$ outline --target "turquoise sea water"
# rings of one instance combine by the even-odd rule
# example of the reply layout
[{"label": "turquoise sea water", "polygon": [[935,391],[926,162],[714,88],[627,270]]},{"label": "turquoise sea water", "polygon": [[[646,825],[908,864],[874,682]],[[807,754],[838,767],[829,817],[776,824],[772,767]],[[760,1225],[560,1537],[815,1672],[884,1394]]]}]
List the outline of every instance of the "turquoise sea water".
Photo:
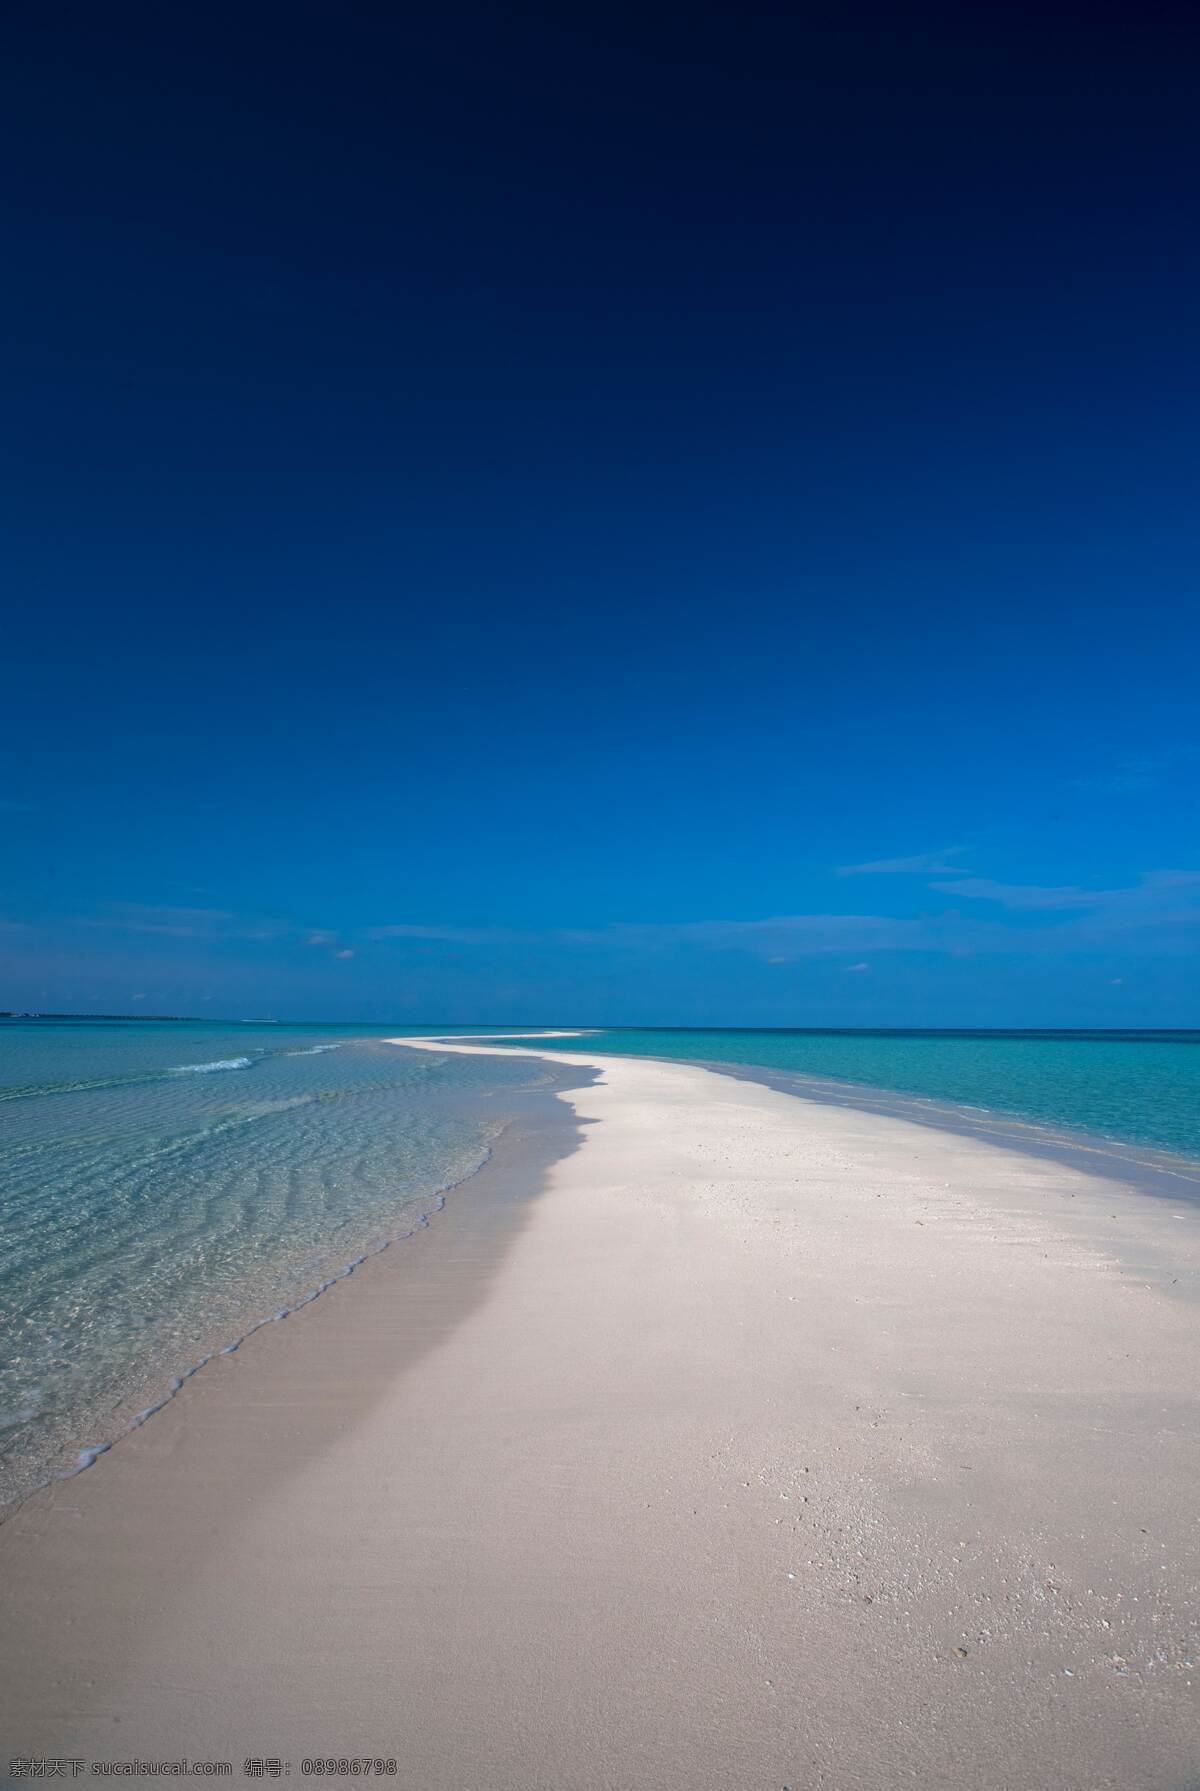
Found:
[{"label": "turquoise sea water", "polygon": [[713,1029],[600,1029],[579,1038],[556,1040],[556,1048],[658,1057],[760,1069],[809,1080],[809,1092],[820,1093],[825,1080],[864,1090],[887,1090],[932,1102],[987,1109],[1057,1128],[1200,1159],[1200,1032],[838,1032]]},{"label": "turquoise sea water", "polygon": [[13,1499],[112,1439],[208,1351],[225,1347],[255,1322],[294,1304],[363,1253],[415,1224],[445,1190],[478,1169],[521,1092],[545,1082],[552,1072],[530,1060],[406,1054],[380,1041],[395,1029],[267,1025],[0,1022],[0,1502]]}]

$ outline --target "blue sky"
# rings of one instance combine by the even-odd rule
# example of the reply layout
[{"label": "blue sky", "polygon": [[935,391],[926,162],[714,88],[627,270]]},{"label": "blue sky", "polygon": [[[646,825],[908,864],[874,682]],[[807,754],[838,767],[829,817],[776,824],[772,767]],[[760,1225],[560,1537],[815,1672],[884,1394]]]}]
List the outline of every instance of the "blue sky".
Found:
[{"label": "blue sky", "polygon": [[684,43],[669,13],[554,20],[453,7],[428,24],[262,10],[236,44],[149,11],[119,30],[81,10],[64,31],[20,21],[6,80],[27,183],[4,200],[13,271],[4,292],[6,669],[0,724],[0,1006],[355,1018],[870,1025],[1200,1025],[1196,265],[1197,85],[1172,11],[1104,13],[1080,39],[1071,12],[916,13],[902,38],[887,10],[780,19],[696,12]]}]

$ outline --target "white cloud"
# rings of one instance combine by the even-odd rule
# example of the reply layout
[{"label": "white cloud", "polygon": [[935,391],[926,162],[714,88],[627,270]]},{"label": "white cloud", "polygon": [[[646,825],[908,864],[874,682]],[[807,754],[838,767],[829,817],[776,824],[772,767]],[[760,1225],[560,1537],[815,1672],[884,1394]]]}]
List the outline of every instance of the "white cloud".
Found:
[{"label": "white cloud", "polygon": [[1172,755],[1152,757],[1147,755],[1131,754],[1121,759],[1112,771],[1086,778],[1070,779],[1070,787],[1105,795],[1121,795],[1137,793],[1153,787],[1161,781],[1162,775],[1171,768]]},{"label": "white cloud", "polygon": [[83,918],[80,923],[87,926],[178,937],[209,937],[226,930],[236,917],[225,910],[178,907],[162,907],[124,903],[113,904],[103,915]]},{"label": "white cloud", "polygon": [[936,943],[936,922],[925,919],[871,915],[817,913],[774,916],[761,919],[667,923],[617,923],[602,929],[561,932],[557,937],[564,943],[633,947],[667,945],[697,946],[703,948],[744,950],[771,961],[862,950],[932,949]]},{"label": "white cloud", "polygon": [[971,899],[994,901],[1011,910],[1085,909],[1093,906],[1111,892],[1089,891],[1077,886],[1059,886],[1011,885],[987,878],[965,877],[953,883],[938,882],[930,886],[937,891]]},{"label": "white cloud", "polygon": [[932,874],[969,875],[962,867],[944,861],[957,857],[966,847],[957,846],[911,856],[880,860],[838,867],[836,874],[842,876],[890,874]]},{"label": "white cloud", "polygon": [[391,939],[410,939],[459,943],[482,943],[499,942],[533,936],[510,928],[466,928],[433,924],[399,923],[372,927],[367,936],[376,941]]},{"label": "white cloud", "polygon": [[1144,875],[1138,884],[1114,889],[1087,889],[1080,886],[1047,886],[1007,884],[987,878],[964,878],[951,883],[935,883],[931,887],[945,894],[992,902],[1017,912],[1072,911],[1111,923],[1120,929],[1169,922],[1200,922],[1200,907],[1189,899],[1190,893],[1200,887],[1200,872],[1159,871]]}]

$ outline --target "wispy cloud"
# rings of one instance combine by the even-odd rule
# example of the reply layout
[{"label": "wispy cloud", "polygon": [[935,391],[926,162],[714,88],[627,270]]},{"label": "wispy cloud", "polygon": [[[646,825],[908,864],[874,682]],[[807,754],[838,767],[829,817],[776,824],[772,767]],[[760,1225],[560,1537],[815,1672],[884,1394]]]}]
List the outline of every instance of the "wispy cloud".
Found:
[{"label": "wispy cloud", "polygon": [[967,849],[960,845],[936,851],[896,858],[879,860],[837,867],[836,875],[841,876],[906,874],[910,875],[935,874],[969,875],[961,866],[948,862]]},{"label": "wispy cloud", "polygon": [[159,907],[134,904],[115,904],[99,916],[81,917],[80,924],[91,927],[187,938],[214,937],[227,930],[236,917],[226,910],[179,907]]},{"label": "wispy cloud", "polygon": [[232,942],[270,942],[279,951],[318,952],[345,964],[362,954],[365,942],[392,942],[445,961],[453,948],[464,948],[464,959],[501,962],[506,952],[550,961],[565,958],[632,963],[641,955],[736,953],[765,965],[784,966],[815,959],[842,960],[847,973],[860,975],[877,968],[882,954],[918,953],[955,957],[1038,956],[1116,948],[1140,954],[1194,952],[1200,926],[1200,870],[1157,870],[1124,887],[1089,889],[1081,885],[1019,883],[975,875],[950,863],[960,847],[945,851],[843,868],[843,874],[920,874],[930,866],[941,866],[917,896],[924,913],[787,913],[760,917],[616,922],[595,927],[522,929],[504,925],[458,925],[405,920],[347,932],[272,918],[246,917],[225,909],[118,904],[78,924],[121,934],[144,934],[217,947]]},{"label": "wispy cloud", "polygon": [[1070,787],[1104,795],[1122,795],[1139,793],[1157,785],[1172,763],[1172,755],[1155,757],[1134,754],[1123,757],[1110,771],[1070,780]]},{"label": "wispy cloud", "polygon": [[1097,905],[1115,892],[1086,890],[1077,886],[1011,885],[989,878],[965,877],[952,883],[941,882],[930,885],[935,890],[964,898],[995,902],[1011,910],[1045,910],[1068,909],[1082,910]]},{"label": "wispy cloud", "polygon": [[414,923],[399,923],[371,927],[366,935],[370,940],[409,939],[424,941],[439,941],[462,944],[499,942],[538,936],[507,928],[472,928]]},{"label": "wispy cloud", "polygon": [[[759,919],[616,926],[558,935],[566,943],[653,949],[695,948],[742,951],[778,965],[801,958],[844,954],[856,960],[846,968],[862,974],[879,953],[923,952],[955,956],[1029,954],[1125,944],[1144,952],[1147,944],[1179,950],[1200,923],[1200,872],[1165,870],[1147,874],[1136,884],[1125,888],[1088,890],[1077,886],[1019,885],[965,875],[930,887],[956,900],[937,912],[906,916],[863,914],[791,914]],[[989,915],[974,908],[989,903],[1006,912]]]},{"label": "wispy cloud", "polygon": [[985,878],[963,878],[951,883],[934,883],[931,888],[957,897],[992,902],[1012,911],[1031,912],[1073,911],[1079,914],[1108,917],[1129,926],[1176,920],[1200,920],[1200,907],[1188,900],[1189,893],[1200,888],[1200,872],[1162,871],[1146,874],[1136,885],[1111,889],[1089,889],[1078,886],[1015,885]]},{"label": "wispy cloud", "polygon": [[558,935],[565,943],[632,947],[672,945],[749,951],[770,961],[859,950],[928,949],[931,940],[930,923],[927,919],[870,915],[796,914],[745,920],[715,920],[673,923],[618,923],[602,929],[566,931]]},{"label": "wispy cloud", "polygon": [[111,903],[98,914],[78,917],[75,924],[95,929],[213,942],[290,942],[316,946],[335,946],[341,936],[332,929],[299,925],[292,920],[269,915],[248,915],[213,907],[160,906],[130,903]]}]

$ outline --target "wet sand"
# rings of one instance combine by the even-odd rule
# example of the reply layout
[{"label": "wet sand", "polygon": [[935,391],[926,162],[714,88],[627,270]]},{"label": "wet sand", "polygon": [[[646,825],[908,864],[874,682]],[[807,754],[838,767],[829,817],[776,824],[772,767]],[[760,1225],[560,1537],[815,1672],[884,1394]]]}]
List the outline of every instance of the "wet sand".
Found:
[{"label": "wet sand", "polygon": [[565,1791],[930,1786],[1184,1789],[1200,1775],[1200,1548],[1196,1512],[1200,1324],[1173,1282],[1196,1275],[1198,1215],[1052,1163],[890,1117],[806,1101],[690,1065],[557,1054],[577,1083],[554,1126],[530,1123],[425,1232],[195,1379],[171,1405],[82,1476],[36,1495],[1,1531],[0,1745],[6,1754],[212,1759],[278,1758],[394,1756],[406,1787]]}]

